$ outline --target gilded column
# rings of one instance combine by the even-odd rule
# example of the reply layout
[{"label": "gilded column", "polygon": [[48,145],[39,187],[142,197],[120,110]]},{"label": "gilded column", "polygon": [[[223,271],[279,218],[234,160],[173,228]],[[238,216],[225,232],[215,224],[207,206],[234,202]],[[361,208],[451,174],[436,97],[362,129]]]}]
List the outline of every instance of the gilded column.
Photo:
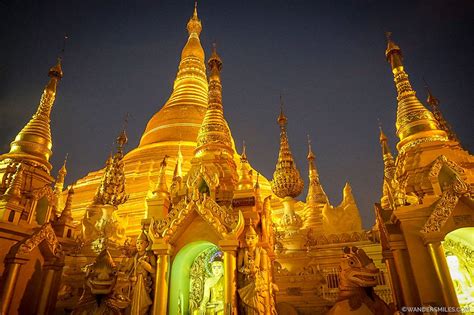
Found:
[{"label": "gilded column", "polygon": [[399,276],[400,284],[402,288],[402,292],[403,300],[406,305],[403,306],[420,306],[421,304],[418,291],[410,264],[407,250],[398,246],[392,246],[392,252],[394,260],[396,273]]},{"label": "gilded column", "polygon": [[[427,247],[430,255],[433,262],[438,279],[441,288],[443,288],[442,292],[445,306],[450,307],[459,307],[459,303],[455,292],[448,265],[447,264],[442,244],[438,241],[436,242],[428,243]],[[457,314],[457,312],[453,312],[453,314]]]},{"label": "gilded column", "polygon": [[157,258],[157,269],[155,287],[153,310],[152,315],[167,315],[167,306],[169,289],[170,263],[170,256],[172,252],[173,248],[170,244],[163,243],[161,244],[153,244],[153,250]]},{"label": "gilded column", "polygon": [[37,308],[36,314],[41,315],[50,314],[54,309],[57,292],[59,281],[64,263],[55,261],[51,262],[45,262],[43,266],[43,275],[41,285],[42,289]]},{"label": "gilded column", "polygon": [[5,315],[9,314],[9,310],[11,302],[13,298],[18,277],[22,265],[26,263],[29,260],[26,258],[22,258],[15,257],[11,258],[7,258],[5,261],[7,273],[4,281],[0,299],[0,315]]},{"label": "gilded column", "polygon": [[237,314],[237,298],[236,293],[237,289],[236,282],[236,255],[239,244],[239,240],[223,240],[219,242],[219,248],[223,251],[224,255],[224,270],[225,282],[224,295],[225,315],[230,315]]}]

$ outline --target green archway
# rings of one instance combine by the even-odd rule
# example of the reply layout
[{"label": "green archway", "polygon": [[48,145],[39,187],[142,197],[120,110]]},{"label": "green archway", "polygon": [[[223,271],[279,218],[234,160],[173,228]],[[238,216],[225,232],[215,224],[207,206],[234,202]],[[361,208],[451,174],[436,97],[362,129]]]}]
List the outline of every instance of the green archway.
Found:
[{"label": "green archway", "polygon": [[197,256],[205,250],[211,247],[218,247],[214,244],[207,241],[195,241],[184,246],[175,257],[171,267],[171,283],[169,291],[169,301],[168,314],[173,315],[179,314],[180,303],[179,301],[181,296],[181,309],[183,310],[183,314],[189,314],[189,304],[190,280],[190,270],[193,263]]}]

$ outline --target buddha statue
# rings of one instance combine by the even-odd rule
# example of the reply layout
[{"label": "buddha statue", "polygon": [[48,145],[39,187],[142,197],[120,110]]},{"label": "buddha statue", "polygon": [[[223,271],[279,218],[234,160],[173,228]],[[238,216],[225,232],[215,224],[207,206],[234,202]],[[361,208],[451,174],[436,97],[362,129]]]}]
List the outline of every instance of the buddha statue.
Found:
[{"label": "buddha statue", "polygon": [[222,258],[216,255],[211,264],[212,276],[205,280],[203,295],[200,306],[200,314],[207,315],[224,315],[224,268]]},{"label": "buddha statue", "polygon": [[142,230],[136,241],[136,248],[137,252],[129,262],[128,266],[129,278],[132,284],[132,299],[130,309],[130,314],[136,314],[143,315],[148,314],[150,307],[153,303],[152,298],[153,281],[156,271],[156,259],[152,252],[147,250],[150,244],[148,237],[145,231]]},{"label": "buddha statue", "polygon": [[269,260],[266,250],[260,246],[257,246],[258,242],[258,236],[251,222],[245,235],[246,247],[239,250],[237,260],[238,282],[238,293],[240,297],[240,313],[248,315],[266,315],[275,313],[271,296],[271,287],[269,279]]}]

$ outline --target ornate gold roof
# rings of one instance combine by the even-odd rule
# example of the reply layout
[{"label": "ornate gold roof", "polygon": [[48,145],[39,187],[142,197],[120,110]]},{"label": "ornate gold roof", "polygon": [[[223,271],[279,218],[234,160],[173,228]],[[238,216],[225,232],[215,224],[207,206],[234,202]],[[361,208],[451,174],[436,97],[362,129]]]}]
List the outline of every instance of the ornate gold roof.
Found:
[{"label": "ornate gold roof", "polygon": [[233,157],[234,153],[232,137],[227,123],[224,117],[222,98],[222,87],[220,75],[220,72],[222,68],[222,62],[216,51],[216,48],[214,44],[212,55],[208,62],[210,75],[209,80],[209,104],[197,137],[197,147],[194,155],[199,156],[210,150],[218,150],[222,152],[226,152],[230,157]]},{"label": "ornate gold roof", "polygon": [[57,64],[50,69],[48,75],[50,79],[44,90],[37,110],[30,120],[17,135],[11,145],[10,152],[0,157],[0,159],[7,158],[15,158],[33,161],[44,167],[49,172],[52,167],[48,160],[52,154],[52,142],[50,124],[50,115],[55,99],[57,86],[63,75],[60,58],[58,58]]},{"label": "ornate gold roof", "polygon": [[283,108],[281,108],[280,114],[277,120],[280,127],[280,146],[278,159],[271,183],[272,192],[280,198],[291,197],[295,198],[302,192],[304,185],[292,156],[288,141],[286,130],[287,119],[283,112]]},{"label": "ornate gold roof", "polygon": [[138,150],[148,145],[160,143],[164,145],[168,144],[176,147],[181,139],[186,146],[190,143],[195,143],[202,120],[208,104],[208,85],[206,75],[206,70],[204,62],[205,58],[204,51],[200,42],[199,35],[202,29],[201,22],[198,17],[196,6],[194,12],[187,25],[188,34],[189,34],[188,40],[182,51],[177,75],[173,87],[173,91],[170,97],[163,107],[149,121],[141,139]]},{"label": "ornate gold roof", "polygon": [[397,130],[397,134],[400,140],[397,146],[398,151],[403,151],[410,147],[415,146],[417,143],[431,141],[447,141],[447,134],[439,128],[437,120],[430,111],[426,109],[418,99],[415,92],[412,87],[403,66],[401,49],[390,38],[391,34],[387,32],[387,42],[386,57],[391,66],[398,95],[397,97],[398,103],[396,124]]}]

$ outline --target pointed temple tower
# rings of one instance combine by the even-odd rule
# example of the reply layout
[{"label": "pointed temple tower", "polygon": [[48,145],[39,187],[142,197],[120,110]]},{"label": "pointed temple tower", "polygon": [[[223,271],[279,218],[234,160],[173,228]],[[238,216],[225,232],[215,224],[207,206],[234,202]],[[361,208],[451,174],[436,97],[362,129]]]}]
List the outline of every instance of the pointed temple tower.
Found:
[{"label": "pointed temple tower", "polygon": [[[401,49],[388,37],[386,56],[393,72],[397,95],[396,133],[399,139],[396,154],[392,154],[386,134],[379,128],[383,165],[383,181],[380,202],[375,205],[376,225],[371,231],[363,230],[354,192],[348,182],[344,185],[342,203],[333,207],[323,188],[311,143],[308,138],[308,192],[304,201],[297,200],[303,189],[303,182],[288,144],[287,119],[282,109],[279,116],[280,144],[278,158],[271,183],[253,169],[247,153],[257,151],[244,145],[240,156],[236,151],[231,131],[224,115],[221,74],[223,63],[214,45],[207,66],[199,37],[203,27],[196,8],[187,24],[188,38],[182,51],[176,77],[170,97],[148,122],[138,147],[125,154],[126,135],[124,130],[118,135],[116,152],[110,155],[103,169],[90,173],[65,190],[66,161],[54,181],[49,160],[52,153],[50,115],[62,73],[60,60],[49,72],[50,80],[44,91],[37,111],[11,144],[11,151],[0,156],[0,239],[1,253],[0,314],[47,314],[68,312],[78,306],[106,308],[112,313],[120,309],[134,314],[146,309],[153,315],[213,313],[218,314],[243,314],[256,306],[261,314],[325,314],[339,298],[351,290],[345,290],[340,265],[344,247],[363,249],[378,270],[371,267],[375,292],[387,303],[393,302],[398,309],[404,306],[466,306],[473,295],[472,286],[462,272],[474,269],[472,261],[474,158],[465,151],[440,113],[437,100],[429,93],[430,111],[418,100],[402,63]],[[358,287],[354,291],[363,295],[366,291]]]},{"label": "pointed temple tower", "polygon": [[[206,73],[205,56],[199,37],[202,30],[202,24],[196,6],[192,15],[187,24],[188,38],[184,47],[181,52],[178,70],[170,97],[159,111],[155,113],[149,121],[141,138],[139,146],[126,154],[123,160],[128,182],[127,187],[130,199],[124,204],[119,206],[117,215],[123,219],[127,218],[128,222],[127,235],[136,236],[141,232],[141,223],[146,214],[146,201],[149,196],[149,190],[152,189],[160,175],[163,158],[168,155],[167,165],[176,165],[179,150],[182,157],[180,164],[180,170],[185,173],[191,168],[191,161],[197,154],[201,159],[207,151],[208,133],[203,133],[201,125],[207,115],[206,121],[211,122],[220,115],[217,107],[208,112],[209,91],[211,83],[219,89],[220,83],[216,81],[208,82]],[[85,207],[87,207],[99,184],[104,169],[90,173],[77,181],[75,188],[75,196],[72,207],[73,216],[77,220],[83,217]],[[226,140],[228,148],[225,152],[227,158],[233,159],[233,168],[240,166],[240,158],[235,152],[235,146],[227,125],[224,119],[222,128],[230,133],[225,136],[231,138]],[[166,176],[166,183],[171,190],[173,179],[173,167],[168,167],[163,170]],[[262,176],[260,182],[262,192],[266,195],[271,194],[269,182]],[[219,60],[212,59],[212,64],[216,64],[215,71],[219,71]],[[233,175],[232,181],[237,181],[237,175]],[[198,144],[203,150],[197,150]],[[197,139],[201,129],[201,137]]]},{"label": "pointed temple tower", "polygon": [[[68,230],[73,222],[66,218],[66,211],[59,221],[58,197],[66,175],[65,168],[60,170],[56,184],[57,192],[53,191],[54,178],[50,174],[52,167],[49,161],[52,154],[52,142],[50,122],[50,116],[55,101],[58,85],[63,76],[60,57],[56,64],[49,71],[49,81],[44,89],[36,112],[11,143],[10,151],[0,156],[0,259],[3,263],[0,266],[2,277],[0,288],[0,314],[49,314],[53,311],[64,261],[64,250],[70,249],[73,243],[74,234]],[[59,227],[60,220],[63,224],[63,228]]]},{"label": "pointed temple tower", "polygon": [[387,35],[387,48],[385,54],[393,72],[398,102],[396,122],[397,134],[399,141],[397,145],[398,153],[395,162],[389,150],[385,134],[381,131],[380,140],[384,163],[383,195],[380,204],[376,204],[377,222],[383,249],[384,258],[391,276],[394,290],[394,300],[397,306],[437,305],[454,307],[463,301],[463,297],[469,292],[463,279],[461,285],[453,286],[453,279],[450,273],[450,261],[457,261],[458,266],[469,266],[471,259],[457,249],[471,242],[474,223],[474,205],[472,197],[474,157],[462,149],[457,139],[450,134],[450,130],[439,112],[436,101],[431,95],[428,102],[434,105],[433,113],[426,109],[416,97],[404,68],[400,47]]},{"label": "pointed temple tower", "polygon": [[283,106],[281,103],[281,110],[277,120],[280,127],[280,146],[277,164],[271,183],[272,190],[275,195],[283,199],[284,213],[280,221],[280,225],[285,227],[291,231],[295,231],[302,226],[302,219],[295,211],[294,205],[295,203],[295,198],[302,192],[304,185],[297,168],[290,150],[286,129],[287,119],[283,112]]}]

